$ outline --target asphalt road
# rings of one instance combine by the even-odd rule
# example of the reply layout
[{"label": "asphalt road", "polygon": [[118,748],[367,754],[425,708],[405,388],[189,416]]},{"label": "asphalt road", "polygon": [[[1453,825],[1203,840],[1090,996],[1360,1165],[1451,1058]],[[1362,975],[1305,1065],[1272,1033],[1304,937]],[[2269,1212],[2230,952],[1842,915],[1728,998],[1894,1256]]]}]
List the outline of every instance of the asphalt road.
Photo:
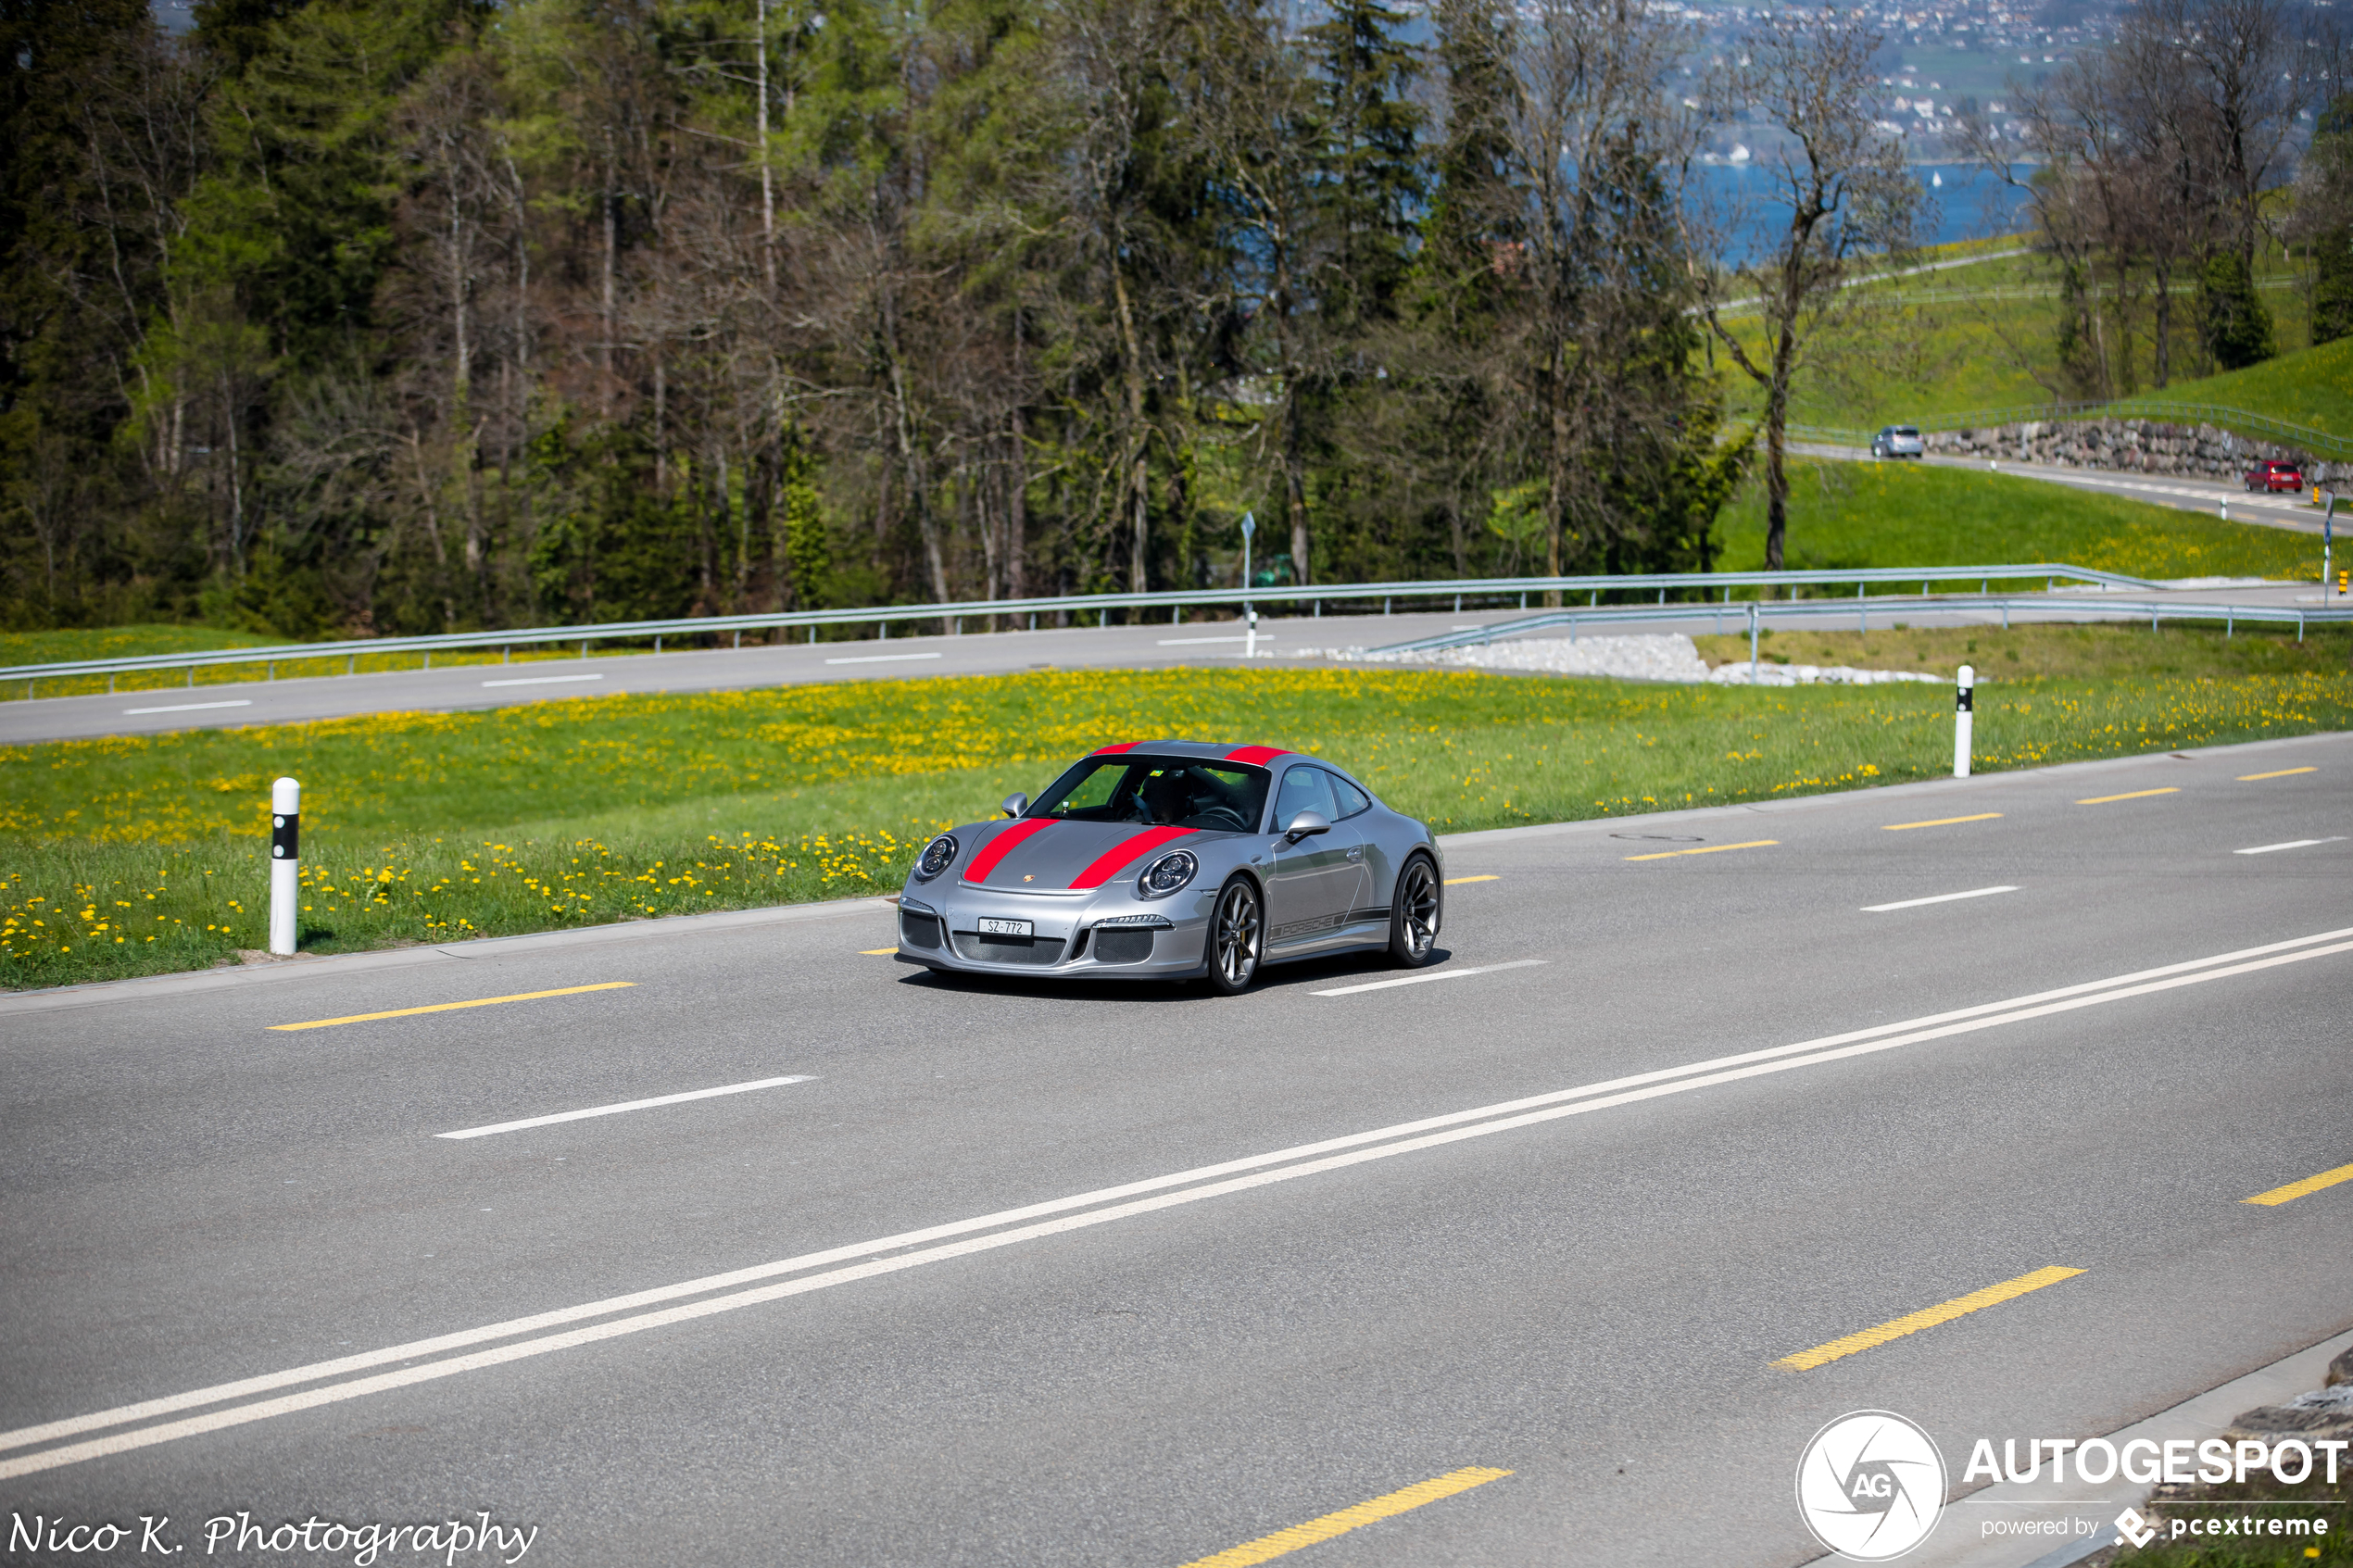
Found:
[{"label": "asphalt road", "polygon": [[[1448,979],[1360,990],[1401,976],[1368,960],[1276,972],[1252,994],[951,983],[894,963],[881,904],[335,960],[0,1000],[0,1512],[140,1527],[204,1559],[207,1520],[536,1526],[526,1562],[1171,1568],[1468,1466],[1512,1473],[1281,1560],[1306,1565],[1790,1564],[1818,1556],[1790,1495],[1801,1445],[1843,1411],[1898,1411],[1937,1436],[1957,1486],[1971,1439],[2102,1434],[2353,1326],[2353,1182],[2268,1207],[2242,1200],[2352,1160],[2353,736],[2334,735],[1671,817],[1472,835],[1449,846]],[[1802,1372],[1780,1359],[2055,1265],[2081,1273]],[[459,1139],[435,1135],[786,1077],[801,1081]],[[271,1026],[553,991],[569,994],[283,1032]],[[351,1562],[221,1544],[206,1562]]]}]

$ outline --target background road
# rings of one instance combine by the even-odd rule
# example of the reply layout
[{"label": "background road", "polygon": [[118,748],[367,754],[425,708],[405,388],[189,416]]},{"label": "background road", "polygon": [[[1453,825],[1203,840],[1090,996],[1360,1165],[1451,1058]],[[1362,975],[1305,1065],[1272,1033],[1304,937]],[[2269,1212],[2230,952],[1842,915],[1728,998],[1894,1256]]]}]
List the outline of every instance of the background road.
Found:
[{"label": "background road", "polygon": [[[2320,535],[2323,531],[2322,512],[2309,502],[2309,493],[2249,493],[2240,481],[2159,474],[2141,474],[2000,460],[1997,466],[1985,458],[1932,454],[1919,460],[1937,466],[1993,471],[2052,482],[2171,508],[2213,513],[2227,504],[2232,520]],[[1865,462],[1878,461],[1866,447],[1793,442],[1789,449],[1796,455]],[[2339,534],[2353,519],[2353,508],[2339,503]]]},{"label": "background road", "polygon": [[[120,1522],[168,1512],[195,1560],[207,1516],[411,1522],[473,1514],[543,1527],[529,1562],[1174,1566],[1466,1465],[1515,1474],[1284,1560],[1307,1564],[1794,1563],[1818,1555],[1789,1500],[1799,1448],[1826,1421],[1858,1407],[1897,1410],[1936,1434],[1957,1479],[1971,1438],[2103,1433],[2353,1325],[2353,1182],[2267,1208],[2242,1199],[2353,1160],[2353,736],[2337,735],[1703,813],[1466,836],[1449,848],[1448,980],[1363,990],[1397,973],[1354,959],[1281,972],[1234,1001],[1181,989],[950,984],[892,962],[882,906],[343,960],[0,1000],[0,1509]],[[2073,1010],[1994,1009],[1969,1033],[1881,1032],[1883,1049],[1718,1081],[1691,1065],[2084,985]],[[1806,1372],[1777,1360],[2052,1265],[2082,1273]],[[24,1428],[296,1367],[286,1384],[28,1441]],[[1653,1098],[1571,1097],[1527,1124],[1491,1108],[1437,1144],[1406,1124],[1651,1073]],[[435,1134],[786,1076],[807,1081],[459,1140]],[[269,1026],[620,982],[623,987],[279,1033]],[[1202,1169],[1385,1129],[1344,1148],[1205,1173]],[[72,1445],[113,1433],[131,1446],[69,1463]],[[313,1389],[327,1401],[274,1414],[255,1401]],[[2199,961],[2281,942],[2268,967]],[[2118,978],[2186,962],[2170,990]],[[374,1366],[337,1373],[316,1364],[395,1347]],[[501,1323],[468,1345],[414,1342]],[[597,1302],[560,1324],[513,1321]]]},{"label": "background road", "polygon": [[[484,709],[575,696],[763,688],[809,683],[929,676],[998,675],[1040,670],[1232,665],[1244,658],[1244,634],[1238,621],[1062,629],[609,657],[249,683],[0,703],[0,745],[314,721],[371,712]],[[1262,665],[1324,663],[1332,648],[1378,646],[1521,618],[1530,611],[1515,607],[1457,611],[1262,619],[1257,655]],[[1973,604],[1967,596],[1924,599],[1876,594],[1855,619],[1812,620],[1798,623],[1827,627],[1912,625],[1994,624],[2004,611]],[[2129,598],[2289,607],[2321,601],[2311,583],[2132,593]],[[1745,607],[1736,605],[1670,619],[1585,628],[1587,634],[1736,633],[1745,630]],[[2134,618],[2101,606],[2101,595],[2060,593],[2043,608],[2010,612],[2010,620],[2085,621]],[[1556,625],[1531,634],[1562,637]]]}]

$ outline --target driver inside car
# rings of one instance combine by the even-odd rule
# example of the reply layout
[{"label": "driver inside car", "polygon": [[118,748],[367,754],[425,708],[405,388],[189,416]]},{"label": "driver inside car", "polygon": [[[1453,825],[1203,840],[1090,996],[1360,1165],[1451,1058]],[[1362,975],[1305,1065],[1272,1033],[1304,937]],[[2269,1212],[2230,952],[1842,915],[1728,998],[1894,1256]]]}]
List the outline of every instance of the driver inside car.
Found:
[{"label": "driver inside car", "polygon": [[1181,771],[1174,770],[1150,777],[1137,793],[1136,804],[1129,821],[1155,825],[1179,825],[1191,812],[1190,794]]}]

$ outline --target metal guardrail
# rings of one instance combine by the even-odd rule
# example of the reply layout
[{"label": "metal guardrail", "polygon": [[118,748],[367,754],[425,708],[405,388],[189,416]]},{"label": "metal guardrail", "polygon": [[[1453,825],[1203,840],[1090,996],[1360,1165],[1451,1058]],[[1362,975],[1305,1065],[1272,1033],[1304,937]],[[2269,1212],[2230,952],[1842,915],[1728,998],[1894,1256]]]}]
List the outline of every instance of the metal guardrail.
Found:
[{"label": "metal guardrail", "polygon": [[[2251,431],[2300,447],[2317,456],[2353,459],[2353,439],[2252,411],[2227,406],[2133,397],[2103,402],[2076,401],[1965,411],[1910,422],[1924,433],[1992,428],[2032,422],[2078,422],[2108,419],[2215,424],[2246,435]],[[1876,432],[1792,423],[1790,433],[1806,439],[1833,438],[1851,445],[1867,445]]]},{"label": "metal guardrail", "polygon": [[[1879,599],[1770,601],[1671,606],[1593,607],[1555,610],[1470,630],[1365,649],[1366,657],[1437,651],[1476,646],[1556,626],[1567,626],[1573,643],[1579,623],[1605,625],[1691,620],[1711,614],[1721,634],[1723,620],[1730,616],[1754,637],[1768,620],[1857,618],[1858,629],[1868,630],[1868,616],[1917,609],[1951,609],[1956,602],[1949,598],[1884,596]],[[2079,614],[2095,608],[2104,619],[2135,620],[2146,616],[2154,631],[2165,621],[2222,621],[2230,635],[2237,620],[2296,625],[2300,642],[2309,625],[2353,623],[2353,602],[2309,609],[2278,606],[2120,599],[2070,600],[2055,596],[1973,596],[1965,601],[1969,608],[2000,610],[2002,629],[2008,629],[2012,612],[2045,613],[2062,605]]]},{"label": "metal guardrail", "polygon": [[435,652],[577,644],[584,659],[594,642],[652,640],[658,654],[664,640],[730,635],[739,646],[743,632],[807,629],[813,643],[818,627],[872,624],[887,641],[891,624],[937,621],[952,634],[965,619],[1027,617],[1033,630],[1038,615],[1168,609],[1173,619],[1186,608],[1308,603],[1318,616],[1326,603],[1381,600],[1386,610],[1399,600],[1450,601],[1458,613],[1466,599],[1519,598],[1523,609],[1529,594],[1587,594],[1597,607],[1601,594],[1654,593],[1664,605],[1669,594],[1730,592],[1743,587],[1783,589],[1895,583],[1979,582],[1982,595],[1994,581],[2043,579],[2110,588],[2154,590],[2159,583],[2067,564],[2032,563],[1944,567],[1504,578],[1055,596],[679,619],[343,641],[0,667],[0,680],[26,681],[28,697],[44,678],[185,670],[191,686],[197,668],[263,664],[274,680],[276,663],[341,658],[354,672],[359,658],[416,653],[427,670]]}]

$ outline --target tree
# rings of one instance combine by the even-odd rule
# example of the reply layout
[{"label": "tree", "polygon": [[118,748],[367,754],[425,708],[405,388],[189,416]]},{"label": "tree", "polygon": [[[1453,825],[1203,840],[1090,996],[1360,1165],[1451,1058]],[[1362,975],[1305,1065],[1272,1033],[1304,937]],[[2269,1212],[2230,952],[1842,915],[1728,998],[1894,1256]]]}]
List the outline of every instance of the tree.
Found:
[{"label": "tree", "polygon": [[[1818,345],[1865,303],[1852,284],[1876,254],[1900,255],[1909,246],[1919,192],[1905,170],[1900,144],[1875,123],[1869,95],[1877,80],[1872,62],[1882,40],[1861,15],[1827,10],[1771,12],[1752,22],[1741,41],[1746,61],[1730,78],[1730,102],[1760,108],[1782,139],[1763,159],[1775,217],[1787,216],[1762,253],[1724,275],[1708,269],[1699,273],[1705,321],[1736,366],[1762,389],[1767,512],[1766,571],[1783,569],[1787,520],[1786,431],[1792,393]],[[1755,357],[1724,320],[1728,287],[1752,295],[1762,320],[1763,352]]]}]

